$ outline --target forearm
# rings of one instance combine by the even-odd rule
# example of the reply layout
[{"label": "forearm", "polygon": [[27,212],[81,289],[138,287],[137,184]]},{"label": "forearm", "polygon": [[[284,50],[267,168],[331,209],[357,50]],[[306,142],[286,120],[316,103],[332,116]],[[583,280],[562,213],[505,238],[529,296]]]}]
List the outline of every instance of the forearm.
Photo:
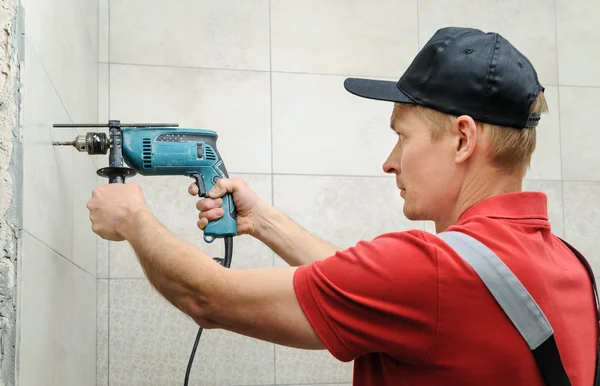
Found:
[{"label": "forearm", "polygon": [[209,315],[211,305],[210,301],[224,281],[224,269],[210,257],[199,249],[179,238],[167,230],[148,210],[132,217],[125,232],[126,238],[133,248],[148,279],[157,290],[161,294],[171,303],[179,309],[193,318],[200,324],[209,324],[210,320],[204,320],[203,316]]},{"label": "forearm", "polygon": [[263,213],[255,231],[255,236],[289,264],[292,266],[298,266],[312,263],[312,262],[326,258],[335,254],[340,248],[322,240],[308,232],[289,218],[285,214],[273,207],[268,207]]},{"label": "forearm", "polygon": [[296,268],[267,268],[238,271],[222,267],[199,249],[174,235],[162,226],[149,211],[129,219],[124,233],[126,240],[132,245],[151,284],[171,303],[190,316],[203,328],[220,328],[255,338],[291,347],[309,349],[321,349],[325,348],[304,314],[296,297],[293,284],[293,278]]}]

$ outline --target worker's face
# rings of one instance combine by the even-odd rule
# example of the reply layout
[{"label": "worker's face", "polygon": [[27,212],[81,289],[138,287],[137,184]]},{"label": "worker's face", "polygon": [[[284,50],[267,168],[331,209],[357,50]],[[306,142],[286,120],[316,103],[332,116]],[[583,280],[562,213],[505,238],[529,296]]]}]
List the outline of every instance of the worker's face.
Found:
[{"label": "worker's face", "polygon": [[454,160],[453,143],[449,135],[436,140],[432,140],[431,130],[426,122],[410,109],[395,110],[391,122],[392,129],[398,134],[397,142],[383,166],[384,172],[396,174],[396,183],[405,202],[403,210],[406,217],[411,220],[430,220],[435,221],[447,215],[452,209],[452,205],[458,193],[459,187],[453,176],[456,172]]}]

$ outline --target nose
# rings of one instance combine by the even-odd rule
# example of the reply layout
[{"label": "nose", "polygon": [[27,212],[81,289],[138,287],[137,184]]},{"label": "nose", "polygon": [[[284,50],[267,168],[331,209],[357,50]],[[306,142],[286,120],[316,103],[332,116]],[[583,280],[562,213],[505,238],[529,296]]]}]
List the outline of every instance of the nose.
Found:
[{"label": "nose", "polygon": [[383,164],[383,170],[385,173],[398,175],[401,171],[401,165],[400,167],[402,156],[402,146],[399,138],[398,141],[391,151],[386,160]]},{"label": "nose", "polygon": [[385,173],[392,174],[396,174],[396,175],[400,173],[400,164],[393,157],[393,152],[392,152],[383,164],[383,170]]}]

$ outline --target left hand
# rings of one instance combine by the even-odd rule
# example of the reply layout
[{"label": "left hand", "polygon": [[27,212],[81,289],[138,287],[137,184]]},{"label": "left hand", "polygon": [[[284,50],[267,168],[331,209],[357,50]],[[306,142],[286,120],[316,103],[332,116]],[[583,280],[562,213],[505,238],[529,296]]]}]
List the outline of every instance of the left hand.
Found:
[{"label": "left hand", "polygon": [[112,241],[122,241],[127,239],[127,231],[137,216],[142,213],[150,211],[146,204],[140,185],[133,183],[122,184],[116,183],[99,186],[93,189],[91,198],[86,205],[90,212],[90,219],[92,223],[92,230],[97,234],[104,239]]}]

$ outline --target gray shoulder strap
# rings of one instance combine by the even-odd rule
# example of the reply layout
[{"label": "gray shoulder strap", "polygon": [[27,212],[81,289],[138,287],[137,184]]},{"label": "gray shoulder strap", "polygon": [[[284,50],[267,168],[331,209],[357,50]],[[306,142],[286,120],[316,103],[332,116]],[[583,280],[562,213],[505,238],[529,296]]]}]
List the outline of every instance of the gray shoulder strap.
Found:
[{"label": "gray shoulder strap", "polygon": [[437,235],[453,248],[477,273],[501,307],[526,341],[531,350],[535,350],[553,334],[550,324],[542,311],[535,301],[517,278],[497,255],[482,243],[470,236],[459,232],[443,232]]}]

